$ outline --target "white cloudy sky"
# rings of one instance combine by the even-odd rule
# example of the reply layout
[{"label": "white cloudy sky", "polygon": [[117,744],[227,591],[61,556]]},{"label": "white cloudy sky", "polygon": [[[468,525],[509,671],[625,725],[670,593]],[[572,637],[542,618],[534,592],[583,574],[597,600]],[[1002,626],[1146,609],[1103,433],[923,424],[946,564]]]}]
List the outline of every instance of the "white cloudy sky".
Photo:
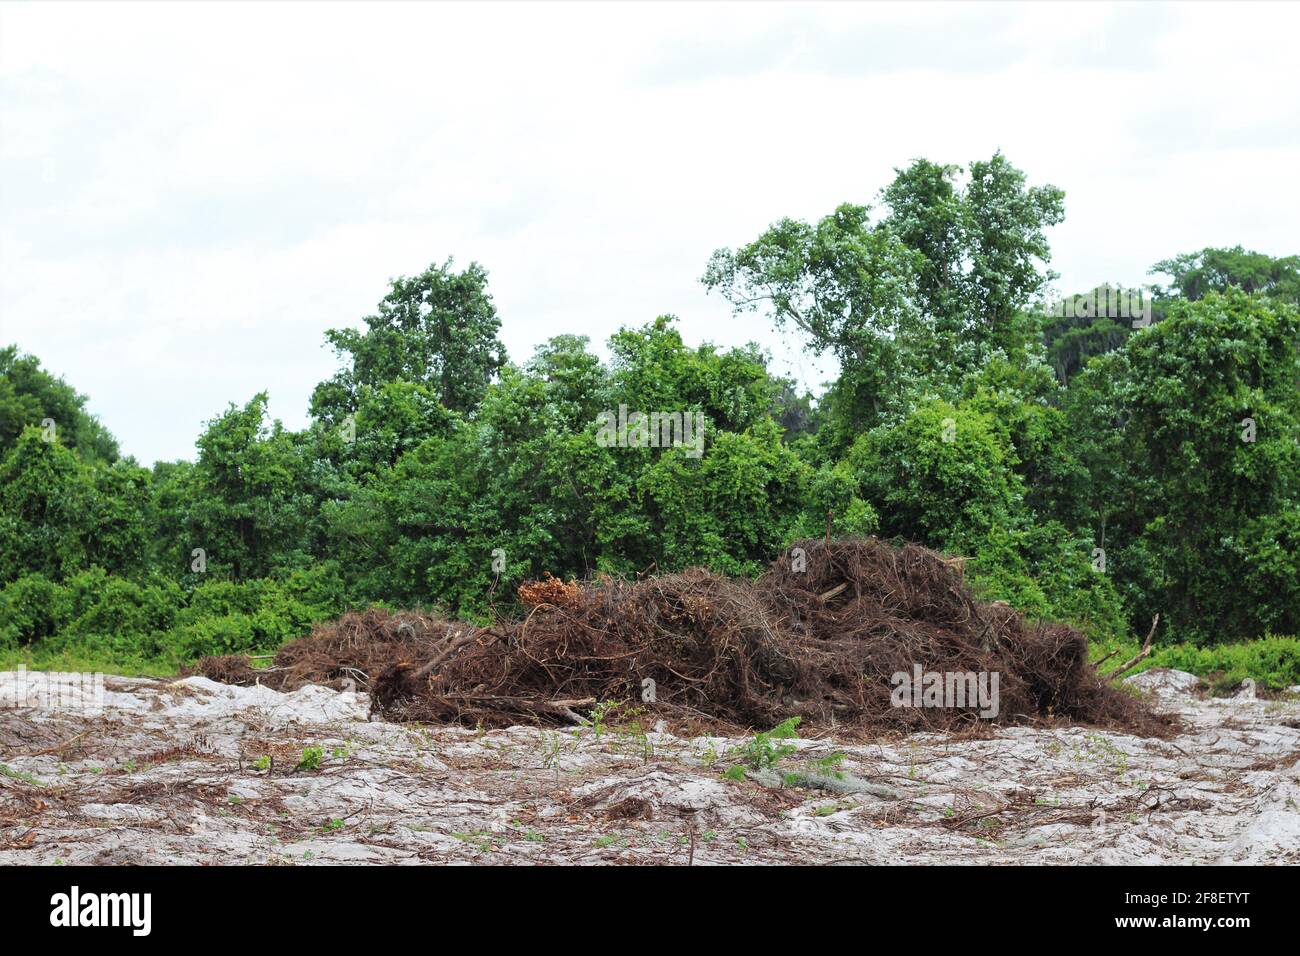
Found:
[{"label": "white cloudy sky", "polygon": [[1295,55],[1300,9],[1290,4],[1214,6],[729,4],[142,4],[0,4],[0,344],[15,342],[91,397],[90,407],[141,461],[190,456],[202,421],[266,388],[276,417],[301,427],[311,387],[336,367],[322,331],[361,320],[384,293],[387,280],[451,256],[487,266],[511,356],[521,361],[548,335],[575,331],[601,344],[616,328],[675,312],[689,341],[737,344],[754,338],[773,349],[779,367],[816,384],[819,368],[754,317],[735,318],[697,282],[712,249],[749,240],[778,216],[818,217],[843,200],[867,201],[912,157],[964,163],[1001,149],[1035,181],[1065,188],[1068,220],[1051,234],[1061,288],[1142,280],[1148,265],[1175,252],[1237,242],[1275,255],[1299,252],[1300,72]]}]

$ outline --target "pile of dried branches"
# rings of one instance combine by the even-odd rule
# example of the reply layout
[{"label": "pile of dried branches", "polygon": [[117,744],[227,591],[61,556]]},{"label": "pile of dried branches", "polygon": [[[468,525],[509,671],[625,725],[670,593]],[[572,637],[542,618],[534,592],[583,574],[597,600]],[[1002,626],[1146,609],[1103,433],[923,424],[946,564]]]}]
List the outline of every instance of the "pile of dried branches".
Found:
[{"label": "pile of dried branches", "polygon": [[309,682],[368,690],[378,713],[394,719],[501,726],[522,722],[571,722],[599,701],[631,702],[660,717],[721,725],[765,728],[796,714],[812,725],[867,730],[950,730],[980,726],[979,706],[895,707],[893,675],[915,671],[999,674],[998,723],[1041,722],[1062,719],[1150,734],[1167,732],[1170,721],[1098,676],[1088,661],[1085,635],[1062,624],[1031,624],[1007,606],[975,601],[955,561],[914,544],[898,548],[874,539],[799,542],[756,582],[730,580],[699,569],[630,582],[605,578],[577,585],[550,579],[521,587],[523,618],[480,628],[421,614],[372,611],[346,615],[281,648],[270,669],[253,669],[247,658],[206,658],[196,670],[216,679],[290,689]]}]

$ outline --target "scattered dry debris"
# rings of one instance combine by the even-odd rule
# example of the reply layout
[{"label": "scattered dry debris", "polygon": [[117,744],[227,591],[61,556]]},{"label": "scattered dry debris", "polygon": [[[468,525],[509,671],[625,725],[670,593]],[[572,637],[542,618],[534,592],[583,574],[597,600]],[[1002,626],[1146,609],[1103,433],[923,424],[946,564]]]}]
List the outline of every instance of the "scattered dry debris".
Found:
[{"label": "scattered dry debris", "polygon": [[[1300,863],[1300,709],[1300,702],[1202,698],[1186,690],[1195,682],[1157,678],[1162,706],[1177,711],[1182,730],[1168,740],[1077,726],[995,726],[980,735],[922,732],[864,740],[793,739],[772,784],[723,776],[747,738],[673,735],[615,722],[602,729],[525,726],[485,730],[372,720],[369,695],[308,685],[291,692],[221,684],[196,676],[177,681],[110,678],[100,716],[33,710],[0,712],[0,863],[93,864],[275,864],[470,862],[499,864],[954,863],[1129,864]],[[871,787],[841,794],[783,782],[833,763],[837,771]]]}]

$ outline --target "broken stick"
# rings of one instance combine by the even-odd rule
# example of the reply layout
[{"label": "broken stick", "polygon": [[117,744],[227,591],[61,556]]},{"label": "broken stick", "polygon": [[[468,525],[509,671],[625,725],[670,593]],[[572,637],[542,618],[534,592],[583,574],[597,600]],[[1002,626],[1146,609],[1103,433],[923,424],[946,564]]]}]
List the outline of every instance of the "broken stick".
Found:
[{"label": "broken stick", "polygon": [[1106,680],[1114,680],[1131,669],[1149,656],[1151,651],[1153,637],[1160,617],[1158,612],[1153,618],[1150,630],[1139,653],[1106,675]]}]

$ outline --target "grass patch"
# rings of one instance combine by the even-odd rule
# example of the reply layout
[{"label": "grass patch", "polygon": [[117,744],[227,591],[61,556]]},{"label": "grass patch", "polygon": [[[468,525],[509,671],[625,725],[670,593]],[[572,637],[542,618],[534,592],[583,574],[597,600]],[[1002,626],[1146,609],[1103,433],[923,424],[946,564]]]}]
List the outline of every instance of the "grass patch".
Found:
[{"label": "grass patch", "polygon": [[145,659],[103,654],[86,648],[70,648],[58,651],[48,651],[38,644],[33,647],[17,648],[0,648],[0,671],[14,671],[21,665],[29,671],[76,673],[98,673],[137,677],[166,677],[175,675],[183,663],[180,659],[160,658]]},{"label": "grass patch", "polygon": [[29,773],[17,771],[4,764],[0,764],[0,776],[6,777],[20,781],[36,787],[45,787],[42,782]]},{"label": "grass patch", "polygon": [[[1190,672],[1204,679],[1215,693],[1226,693],[1238,687],[1245,678],[1252,678],[1262,688],[1281,690],[1300,683],[1300,638],[1270,635],[1257,640],[1208,646],[1179,643],[1155,646],[1150,657],[1131,672],[1135,674],[1155,666]],[[1103,671],[1137,654],[1140,646],[1135,641],[1130,643],[1101,642],[1093,645],[1092,656],[1097,659],[1114,650],[1118,652],[1102,667]]]}]

